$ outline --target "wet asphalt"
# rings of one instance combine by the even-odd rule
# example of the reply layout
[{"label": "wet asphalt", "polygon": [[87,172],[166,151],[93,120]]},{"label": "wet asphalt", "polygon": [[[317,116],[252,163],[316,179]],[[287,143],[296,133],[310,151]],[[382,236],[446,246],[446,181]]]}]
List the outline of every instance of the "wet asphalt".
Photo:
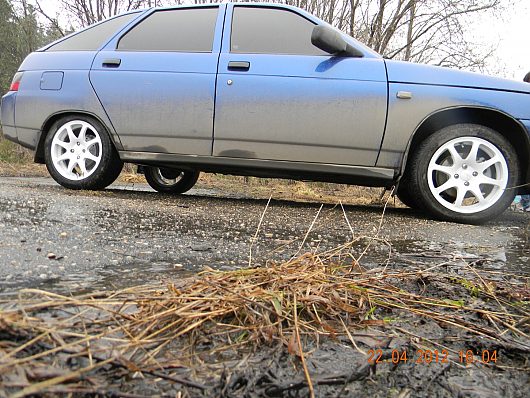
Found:
[{"label": "wet asphalt", "polygon": [[[303,252],[330,249],[362,236],[352,249],[359,255],[370,241],[370,248],[361,261],[364,267],[413,263],[416,257],[429,257],[436,261],[463,259],[477,259],[486,266],[512,273],[530,274],[530,246],[528,241],[530,214],[509,210],[497,219],[483,226],[473,226],[434,221],[411,209],[389,206],[380,225],[383,206],[339,206],[327,204],[320,210],[320,203],[301,203],[290,201],[272,199],[268,207],[266,199],[208,189],[194,189],[185,195],[175,196],[156,193],[144,184],[115,184],[103,191],[98,192],[66,190],[48,178],[0,177],[0,295],[10,294],[22,288],[38,288],[66,292],[113,289],[190,276],[208,267],[225,270],[249,266],[249,254],[252,247],[251,265],[265,265],[270,261],[283,261]],[[267,206],[257,236],[254,240],[263,212]],[[378,240],[367,239],[377,234]]]}]

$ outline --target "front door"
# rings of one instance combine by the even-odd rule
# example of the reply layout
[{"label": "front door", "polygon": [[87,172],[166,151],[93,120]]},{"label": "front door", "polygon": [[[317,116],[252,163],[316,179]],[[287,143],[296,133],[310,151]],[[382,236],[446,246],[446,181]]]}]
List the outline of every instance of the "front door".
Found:
[{"label": "front door", "polygon": [[215,119],[214,156],[236,157],[367,166],[375,165],[384,130],[387,101],[386,71],[383,59],[372,55],[360,58],[333,57],[311,45],[311,34],[315,24],[306,16],[285,8],[241,6],[235,5],[227,8],[227,22],[232,16],[232,23],[225,23],[223,47],[220,57]]}]

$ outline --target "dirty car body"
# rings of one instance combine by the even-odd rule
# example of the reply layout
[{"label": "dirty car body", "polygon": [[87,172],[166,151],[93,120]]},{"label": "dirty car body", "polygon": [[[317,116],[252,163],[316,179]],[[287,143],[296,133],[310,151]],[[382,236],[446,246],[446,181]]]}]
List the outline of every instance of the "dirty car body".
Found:
[{"label": "dirty car body", "polygon": [[470,223],[484,222],[501,213],[510,203],[516,191],[528,193],[530,140],[530,84],[442,68],[387,60],[360,43],[299,8],[275,4],[228,4],[202,6],[157,8],[127,13],[93,26],[51,44],[29,55],[20,67],[10,91],[2,98],[1,119],[5,137],[35,151],[35,162],[46,163],[51,175],[61,184],[72,189],[101,189],[114,181],[125,161],[143,165],[150,184],[159,191],[182,193],[193,186],[200,171],[230,174],[314,180],[382,187],[398,186],[397,195],[409,206],[424,209],[437,218]]}]

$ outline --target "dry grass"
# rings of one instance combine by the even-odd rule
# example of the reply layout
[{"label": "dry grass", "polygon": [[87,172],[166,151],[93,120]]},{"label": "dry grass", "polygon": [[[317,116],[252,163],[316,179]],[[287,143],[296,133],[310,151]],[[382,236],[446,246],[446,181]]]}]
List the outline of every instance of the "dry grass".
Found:
[{"label": "dry grass", "polygon": [[7,162],[0,159],[0,176],[11,177],[44,177],[49,176],[48,172],[45,166],[43,165],[26,162],[15,163],[11,162]]},{"label": "dry grass", "polygon": [[[276,200],[317,201],[323,203],[336,203],[340,201],[346,204],[364,205],[379,204],[382,190],[381,188],[373,188],[316,182],[307,182],[264,178],[229,176],[202,173],[196,186],[197,188],[217,190],[223,192],[229,192],[236,195],[250,195],[256,198],[267,198],[272,194]],[[49,174],[45,166],[27,161],[17,163],[2,161],[0,158],[0,176],[15,177],[48,177]],[[123,171],[118,178],[118,182],[129,184],[146,184],[144,175],[136,173],[136,165],[126,164]]]},{"label": "dry grass", "polygon": [[30,163],[33,158],[31,151],[20,146],[4,138],[0,128],[0,162],[15,164],[19,164]]},{"label": "dry grass", "polygon": [[[488,273],[469,268],[467,278],[447,275],[442,264],[420,269],[411,267],[407,272],[379,268],[371,271],[363,270],[349,251],[350,244],[336,250],[317,254],[308,253],[284,263],[255,268],[224,272],[208,270],[195,277],[170,283],[165,286],[141,286],[114,292],[101,292],[72,297],[38,290],[22,290],[17,301],[4,302],[0,317],[0,373],[6,387],[16,391],[14,397],[50,391],[56,386],[79,382],[81,376],[107,365],[119,366],[131,373],[143,372],[169,378],[168,372],[175,367],[192,365],[197,350],[196,343],[205,337],[213,343],[210,352],[257,347],[264,344],[280,344],[304,363],[305,353],[301,338],[317,341],[323,337],[349,336],[353,345],[357,346],[351,334],[352,330],[369,327],[392,329],[397,314],[431,319],[446,327],[459,329],[464,333],[484,338],[500,346],[529,353],[529,305],[530,295],[528,282],[515,278],[501,285],[493,281]],[[416,290],[419,281],[429,281],[435,292],[451,292],[460,299],[440,297],[430,289],[421,293]],[[69,358],[86,358],[86,365],[74,370],[68,369],[67,360],[56,357],[59,353]],[[485,306],[468,305],[465,298],[470,295],[481,298]],[[204,388],[188,380],[178,380],[182,384],[197,388]],[[309,387],[312,380],[304,365]],[[24,374],[21,381],[13,375]],[[43,371],[50,367],[55,372]]]},{"label": "dry grass", "polygon": [[250,177],[228,176],[202,173],[198,182],[197,187],[231,192],[236,194],[240,193],[251,196],[256,198],[265,199],[272,195],[276,199],[317,202],[324,203],[334,203],[341,202],[346,204],[365,205],[380,204],[381,199],[382,189],[340,184],[286,180]]}]

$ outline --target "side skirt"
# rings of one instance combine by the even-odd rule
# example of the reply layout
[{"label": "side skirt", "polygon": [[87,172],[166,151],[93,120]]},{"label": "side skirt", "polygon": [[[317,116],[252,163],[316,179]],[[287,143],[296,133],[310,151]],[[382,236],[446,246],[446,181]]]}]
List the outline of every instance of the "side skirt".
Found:
[{"label": "side skirt", "polygon": [[171,154],[144,152],[119,151],[120,158],[125,162],[148,166],[153,166],[184,169],[213,173],[271,178],[279,178],[299,180],[305,180],[380,187],[391,187],[395,182],[397,175],[397,170],[384,168],[340,165],[299,162],[221,157]]}]

